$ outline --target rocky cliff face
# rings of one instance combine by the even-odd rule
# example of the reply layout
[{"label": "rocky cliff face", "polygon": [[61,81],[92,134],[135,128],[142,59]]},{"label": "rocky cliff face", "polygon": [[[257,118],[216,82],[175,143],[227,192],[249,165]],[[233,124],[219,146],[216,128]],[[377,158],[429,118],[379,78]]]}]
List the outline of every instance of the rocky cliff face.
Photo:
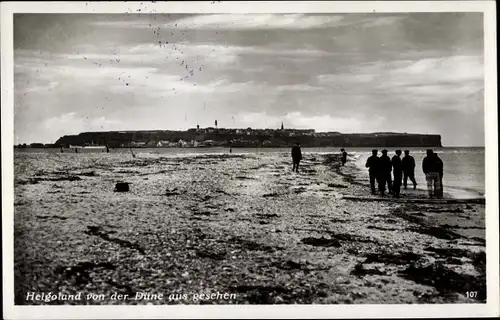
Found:
[{"label": "rocky cliff face", "polygon": [[107,144],[112,148],[129,146],[133,142],[145,142],[147,147],[155,147],[158,141],[164,141],[177,142],[181,140],[189,142],[194,141],[202,142],[210,140],[212,145],[239,147],[251,147],[255,146],[266,147],[281,147],[290,146],[298,142],[304,147],[442,147],[440,135],[407,134],[399,133],[342,134],[338,133],[325,134],[288,136],[277,130],[276,132],[269,134],[237,134],[205,133],[182,131],[145,131],[105,132],[85,132],[78,135],[69,135],[61,137],[55,144],[64,146],[92,144],[103,145]]}]

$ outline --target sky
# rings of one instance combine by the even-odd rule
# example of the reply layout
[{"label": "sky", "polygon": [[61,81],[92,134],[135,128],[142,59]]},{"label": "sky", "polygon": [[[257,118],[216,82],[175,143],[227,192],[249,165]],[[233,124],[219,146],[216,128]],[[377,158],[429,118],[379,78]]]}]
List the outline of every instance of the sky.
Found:
[{"label": "sky", "polygon": [[280,128],[282,121],[285,128],[309,128],[318,131],[338,131],[343,133],[374,132],[399,132],[441,134],[443,146],[484,146],[484,88],[483,17],[481,13],[351,13],[347,14],[222,14],[198,15],[176,14],[15,14],[14,19],[14,143],[54,143],[60,136],[90,131],[139,130],[185,130],[196,126],[209,127],[217,120],[219,128]]}]

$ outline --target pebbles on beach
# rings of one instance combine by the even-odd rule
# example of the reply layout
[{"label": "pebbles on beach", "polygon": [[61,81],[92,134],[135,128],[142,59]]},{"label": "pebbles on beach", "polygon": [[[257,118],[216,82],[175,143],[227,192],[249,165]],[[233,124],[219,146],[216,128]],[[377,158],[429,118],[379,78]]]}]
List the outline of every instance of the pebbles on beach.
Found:
[{"label": "pebbles on beach", "polygon": [[[119,155],[81,154],[76,162],[57,154],[15,154],[15,204],[14,227],[15,294],[16,304],[46,303],[25,300],[26,292],[34,291],[109,294],[116,292],[133,295],[141,291],[169,294],[200,292],[201,282],[206,291],[236,293],[237,300],[217,300],[210,303],[417,303],[476,302],[485,300],[484,204],[456,204],[452,205],[346,201],[341,195],[370,197],[368,187],[350,179],[350,165],[341,168],[336,156],[317,154],[305,161],[299,174],[292,173],[288,153],[177,156],[122,159]],[[176,300],[165,299],[160,301],[127,301],[131,304],[203,303],[192,299]],[[117,181],[128,181],[134,186],[127,193],[113,193],[113,187]],[[75,304],[105,304],[118,303],[107,299],[103,301],[66,301]],[[478,291],[478,299],[466,298],[465,291]]]}]

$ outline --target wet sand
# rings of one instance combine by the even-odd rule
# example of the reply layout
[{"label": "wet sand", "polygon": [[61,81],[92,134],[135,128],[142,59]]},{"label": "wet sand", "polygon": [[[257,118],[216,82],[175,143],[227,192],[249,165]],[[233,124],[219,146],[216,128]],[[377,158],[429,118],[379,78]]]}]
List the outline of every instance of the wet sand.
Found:
[{"label": "wet sand", "polygon": [[[179,156],[175,157],[133,158],[128,154],[45,154],[15,153],[14,249],[16,304],[198,304],[203,303],[226,304],[307,304],[470,303],[485,302],[485,205],[469,203],[449,204],[424,204],[345,200],[343,195],[370,197],[369,187],[354,179],[354,163],[340,168],[338,156],[306,153],[300,173],[291,173],[290,155],[286,153]],[[136,292],[163,293],[166,298],[159,300],[92,300],[43,302],[26,300],[27,292],[45,292],[74,294],[80,292],[110,295],[116,292],[133,296]],[[169,294],[234,293],[237,299],[203,301],[190,299],[168,300]],[[113,192],[116,182],[130,182],[130,192]],[[425,198],[425,193],[402,189],[402,197]],[[466,298],[466,291],[477,291],[478,298]]]}]

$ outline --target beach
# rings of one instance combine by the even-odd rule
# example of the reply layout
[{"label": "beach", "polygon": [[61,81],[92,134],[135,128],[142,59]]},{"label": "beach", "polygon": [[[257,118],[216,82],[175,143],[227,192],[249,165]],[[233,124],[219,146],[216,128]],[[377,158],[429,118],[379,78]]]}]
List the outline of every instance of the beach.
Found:
[{"label": "beach", "polygon": [[[324,153],[305,153],[299,172],[294,174],[288,148],[278,152],[241,154],[235,148],[232,153],[218,153],[163,155],[137,154],[136,158],[125,152],[75,154],[15,152],[14,253],[15,303],[23,305],[40,304],[365,304],[420,303],[477,303],[486,301],[485,236],[485,204],[465,201],[461,203],[425,203],[360,200],[371,196],[369,186],[358,178],[360,170],[352,160],[344,167],[340,167],[340,155]],[[49,302],[27,298],[28,292],[66,294],[102,294],[104,299],[55,300]],[[426,199],[426,191],[401,190],[402,199]],[[194,299],[202,293],[234,294],[233,298]],[[130,192],[114,192],[116,182],[129,182]],[[161,299],[134,299],[138,293],[163,294]],[[124,300],[110,299],[115,292],[132,298]],[[477,292],[473,298],[467,292]]]}]

